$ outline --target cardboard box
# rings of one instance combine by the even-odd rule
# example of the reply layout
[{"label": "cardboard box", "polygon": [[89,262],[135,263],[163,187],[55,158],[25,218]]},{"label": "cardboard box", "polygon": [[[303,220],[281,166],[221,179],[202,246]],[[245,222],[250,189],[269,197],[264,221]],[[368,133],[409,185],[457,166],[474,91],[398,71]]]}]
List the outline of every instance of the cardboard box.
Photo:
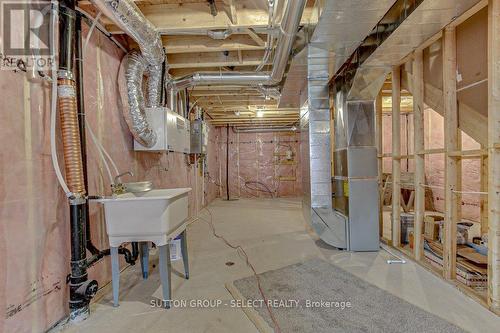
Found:
[{"label": "cardboard box", "polygon": [[443,220],[443,217],[439,216],[432,215],[428,215],[424,217],[424,235],[426,239],[433,240],[438,240],[439,234],[439,222]]}]

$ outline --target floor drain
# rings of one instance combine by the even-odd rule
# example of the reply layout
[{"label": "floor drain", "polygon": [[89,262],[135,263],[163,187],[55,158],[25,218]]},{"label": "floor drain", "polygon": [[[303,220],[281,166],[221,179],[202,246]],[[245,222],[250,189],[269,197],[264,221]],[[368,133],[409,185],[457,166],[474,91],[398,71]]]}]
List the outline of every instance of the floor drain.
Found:
[{"label": "floor drain", "polygon": [[234,262],[228,261],[230,262],[226,262],[225,265],[228,266],[233,266],[234,264]]}]

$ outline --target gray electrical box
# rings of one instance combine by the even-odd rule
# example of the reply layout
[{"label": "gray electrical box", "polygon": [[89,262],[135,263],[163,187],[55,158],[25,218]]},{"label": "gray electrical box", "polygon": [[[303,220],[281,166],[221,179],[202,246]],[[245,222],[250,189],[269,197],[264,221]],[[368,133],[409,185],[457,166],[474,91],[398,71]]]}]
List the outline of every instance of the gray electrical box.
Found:
[{"label": "gray electrical box", "polygon": [[145,113],[151,128],[155,131],[157,138],[156,144],[152,147],[145,147],[136,141],[134,141],[134,150],[139,151],[148,151],[152,152],[165,151],[171,151],[183,153],[190,153],[190,121],[164,107],[157,107],[155,108],[146,108]]},{"label": "gray electrical box", "polygon": [[207,154],[208,139],[208,135],[209,129],[206,123],[202,120],[195,120],[191,122],[190,136],[191,134],[190,145],[190,152],[193,154]]}]

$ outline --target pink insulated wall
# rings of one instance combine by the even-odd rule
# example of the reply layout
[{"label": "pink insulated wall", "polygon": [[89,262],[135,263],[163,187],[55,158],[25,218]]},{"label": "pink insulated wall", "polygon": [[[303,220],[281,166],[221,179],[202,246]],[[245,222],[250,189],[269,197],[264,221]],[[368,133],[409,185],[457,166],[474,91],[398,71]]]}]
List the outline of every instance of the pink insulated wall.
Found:
[{"label": "pink insulated wall", "polygon": [[[64,194],[58,186],[51,162],[49,129],[50,109],[50,85],[39,81],[29,82],[26,75],[5,71],[0,71],[0,90],[3,98],[0,107],[0,139],[3,144],[0,154],[0,254],[0,310],[0,332],[44,332],[68,314],[68,289],[65,281],[69,270],[69,229],[68,204]],[[123,52],[98,32],[94,32],[85,53],[85,78],[84,82],[86,110],[88,121],[99,140],[114,159],[120,171],[133,171],[137,180],[152,180],[156,188],[187,187],[194,188],[190,195],[190,215],[194,214],[217,196],[218,187],[206,179],[201,172],[203,168],[212,175],[218,173],[216,138],[217,130],[210,131],[208,163],[204,166],[197,163],[188,166],[186,155],[175,153],[135,153],[132,148],[132,137],[121,114],[121,101],[118,91],[118,71]],[[110,195],[110,182],[94,146],[87,134],[89,189],[89,195]],[[90,219],[93,243],[100,249],[108,248],[102,208],[93,202],[90,206]],[[89,269],[90,278],[98,280],[101,286],[111,280],[110,259],[106,258]]]},{"label": "pink insulated wall", "polygon": [[[443,192],[445,178],[444,173],[444,154],[432,154],[425,157],[425,175],[427,184],[433,186],[432,191],[433,201],[435,209],[440,212],[444,212],[444,190]],[[425,149],[438,149],[444,147],[444,130],[443,117],[430,108],[426,108],[424,115]],[[462,191],[480,191],[480,160],[462,160]],[[475,194],[464,194],[461,199],[461,210],[462,218],[476,221],[480,221],[480,196]],[[402,154],[413,154],[413,115],[401,115],[401,148]],[[383,114],[383,153],[391,153],[392,145],[392,116],[389,114]],[[479,149],[480,145],[468,135],[462,132],[462,150]],[[402,172],[414,172],[414,164],[412,159],[402,159]],[[385,173],[390,173],[392,169],[392,158],[383,158],[383,168]]]},{"label": "pink insulated wall", "polygon": [[[247,133],[238,133],[230,127],[229,132],[229,186],[230,198],[237,198],[241,197],[248,198],[293,197],[301,196],[301,177],[299,133],[289,132]],[[210,177],[216,178],[220,186],[220,198],[227,198],[226,185],[226,178],[227,128],[218,126],[218,161],[220,165],[219,173]],[[291,152],[291,158],[286,156],[287,151]]]}]

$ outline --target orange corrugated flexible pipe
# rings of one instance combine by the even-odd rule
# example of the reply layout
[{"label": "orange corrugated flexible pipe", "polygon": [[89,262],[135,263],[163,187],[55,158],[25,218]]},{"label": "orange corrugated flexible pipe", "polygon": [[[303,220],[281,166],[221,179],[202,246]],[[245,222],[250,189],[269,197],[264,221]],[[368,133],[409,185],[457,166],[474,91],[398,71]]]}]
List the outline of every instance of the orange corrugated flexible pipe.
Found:
[{"label": "orange corrugated flexible pipe", "polygon": [[82,157],[80,147],[80,139],[78,122],[76,92],[76,85],[73,80],[65,79],[58,79],[58,103],[61,128],[62,132],[63,150],[65,165],[66,180],[70,191],[75,194],[85,195],[85,190]]}]

